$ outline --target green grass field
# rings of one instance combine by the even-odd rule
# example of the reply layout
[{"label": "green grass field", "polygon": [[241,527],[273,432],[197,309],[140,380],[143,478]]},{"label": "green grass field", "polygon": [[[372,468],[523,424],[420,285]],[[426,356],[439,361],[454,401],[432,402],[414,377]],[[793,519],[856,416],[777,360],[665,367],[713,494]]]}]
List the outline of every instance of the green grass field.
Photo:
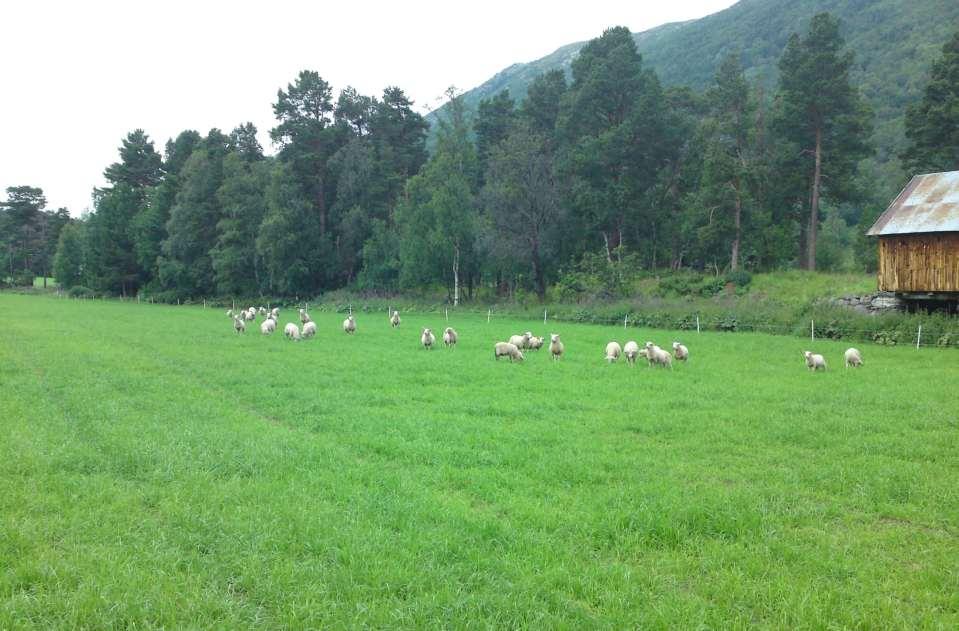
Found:
[{"label": "green grass field", "polygon": [[[603,347],[610,338],[625,341],[623,328],[450,316],[462,339],[456,351],[419,349],[419,327],[444,328],[443,316],[406,314],[399,330],[390,329],[385,313],[358,313],[358,334],[349,338],[340,331],[341,315],[317,314],[318,338],[300,343],[259,335],[258,325],[239,337],[221,310],[1,294],[0,299],[0,621],[0,628],[612,628],[958,628],[959,618],[959,354],[950,350],[863,346],[864,369],[843,371],[840,343],[816,342],[811,349],[826,354],[831,370],[811,375],[799,357],[809,340],[753,334],[684,334],[692,360],[670,371],[603,363]],[[492,342],[529,328],[562,333],[568,356],[554,365],[543,350],[521,365],[492,360]],[[678,334],[630,328],[629,338],[668,344]],[[279,329],[296,314],[286,309]]]}]

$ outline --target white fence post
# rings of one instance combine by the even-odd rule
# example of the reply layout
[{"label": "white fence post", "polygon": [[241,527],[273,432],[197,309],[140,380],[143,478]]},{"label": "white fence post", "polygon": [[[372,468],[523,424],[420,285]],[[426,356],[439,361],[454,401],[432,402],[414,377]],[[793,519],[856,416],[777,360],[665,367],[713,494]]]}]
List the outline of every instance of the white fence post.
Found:
[{"label": "white fence post", "polygon": [[448,306],[445,310],[445,318],[448,323]]},{"label": "white fence post", "polygon": [[543,322],[545,326],[546,325],[547,319],[547,311],[548,310],[544,309],[544,318]]},{"label": "white fence post", "polygon": [[628,319],[628,312],[624,317],[624,331],[627,327]]},{"label": "white fence post", "polygon": [[491,313],[491,309],[492,308],[488,309],[488,313],[487,322],[488,324],[490,321]]},{"label": "white fence post", "polygon": [[811,320],[811,325],[810,329],[811,335],[811,341],[814,341],[815,337],[814,336],[814,322],[815,321]]},{"label": "white fence post", "polygon": [[921,333],[921,323],[918,327],[917,336],[916,348],[918,351],[920,347]]},{"label": "white fence post", "polygon": [[697,314],[696,319],[697,333],[700,333],[700,319],[698,315]]}]

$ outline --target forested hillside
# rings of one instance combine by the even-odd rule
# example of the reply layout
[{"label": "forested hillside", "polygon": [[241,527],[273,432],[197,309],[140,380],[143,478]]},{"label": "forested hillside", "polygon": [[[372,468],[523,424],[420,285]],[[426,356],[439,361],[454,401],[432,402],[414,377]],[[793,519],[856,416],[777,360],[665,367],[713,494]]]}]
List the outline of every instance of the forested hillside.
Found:
[{"label": "forested hillside", "polygon": [[[145,294],[163,301],[203,297],[310,296],[342,288],[373,293],[447,291],[449,302],[529,294],[571,302],[624,298],[642,275],[690,271],[710,274],[709,287],[748,284],[751,272],[787,269],[862,271],[874,266],[875,245],[862,235],[901,184],[900,155],[910,170],[959,170],[959,31],[944,39],[927,66],[895,70],[917,83],[889,89],[900,99],[906,137],[894,160],[875,161],[885,122],[870,103],[864,69],[877,67],[876,49],[843,35],[853,31],[836,15],[823,11],[803,20],[780,3],[754,1],[735,6],[736,11],[781,5],[783,16],[769,14],[751,26],[728,11],[713,17],[718,31],[767,33],[777,18],[798,20],[774,54],[775,81],[755,74],[765,48],[707,47],[716,34],[694,36],[713,69],[698,87],[668,85],[642,55],[635,36],[625,27],[611,27],[572,54],[561,53],[570,68],[524,67],[536,75],[518,97],[505,89],[479,101],[471,114],[468,99],[450,90],[448,104],[437,116],[432,152],[427,150],[428,123],[399,86],[372,97],[347,86],[335,90],[317,71],[304,70],[277,93],[270,136],[279,152],[267,156],[251,123],[238,124],[231,132],[184,130],[159,150],[145,130],[133,130],[120,142],[118,160],[104,169],[107,186],[94,190],[94,212],[78,219],[46,207],[42,190],[29,186],[10,187],[0,207],[0,247],[4,253],[2,283],[29,283],[51,271],[62,285],[80,293]],[[860,24],[870,16],[885,28],[912,13],[892,9],[887,21],[881,3],[864,4],[853,19]],[[703,21],[661,28],[659,37],[683,32]],[[888,33],[891,48],[927,25],[915,23],[899,41]]]},{"label": "forested hillside", "polygon": [[[875,158],[878,163],[894,162],[895,168],[883,168],[879,177],[899,177],[897,154],[905,147],[903,118],[906,105],[918,98],[928,77],[928,67],[959,23],[959,2],[944,0],[742,0],[728,9],[698,20],[669,24],[633,35],[639,52],[666,86],[686,86],[699,90],[708,86],[725,54],[739,52],[746,78],[759,81],[771,98],[778,79],[777,63],[790,34],[801,31],[815,13],[827,11],[841,19],[844,39],[857,56],[851,75],[875,113]],[[466,105],[473,110],[479,102],[507,88],[515,99],[521,100],[536,75],[561,67],[569,76],[572,61],[585,42],[569,44],[534,62],[514,64],[463,95]]]}]

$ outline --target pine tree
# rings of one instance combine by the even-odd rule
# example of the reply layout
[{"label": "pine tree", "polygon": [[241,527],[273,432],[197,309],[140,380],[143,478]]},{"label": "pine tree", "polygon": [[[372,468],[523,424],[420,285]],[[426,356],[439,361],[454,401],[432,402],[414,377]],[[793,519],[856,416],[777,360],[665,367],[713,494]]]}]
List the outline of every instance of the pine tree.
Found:
[{"label": "pine tree", "polygon": [[937,172],[959,170],[959,31],[943,47],[941,57],[933,63],[929,80],[920,103],[908,107],[905,120],[906,134],[910,144],[902,156],[905,166],[913,173]]}]

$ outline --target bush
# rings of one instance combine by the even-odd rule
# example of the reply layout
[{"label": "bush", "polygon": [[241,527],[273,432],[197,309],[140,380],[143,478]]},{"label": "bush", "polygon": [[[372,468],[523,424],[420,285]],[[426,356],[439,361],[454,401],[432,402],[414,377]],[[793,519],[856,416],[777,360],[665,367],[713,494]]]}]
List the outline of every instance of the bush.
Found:
[{"label": "bush", "polygon": [[31,270],[23,270],[15,274],[13,278],[13,285],[17,287],[33,287],[36,275]]},{"label": "bush", "polygon": [[81,285],[76,285],[68,290],[68,295],[73,298],[93,298],[95,294],[92,289]]}]

